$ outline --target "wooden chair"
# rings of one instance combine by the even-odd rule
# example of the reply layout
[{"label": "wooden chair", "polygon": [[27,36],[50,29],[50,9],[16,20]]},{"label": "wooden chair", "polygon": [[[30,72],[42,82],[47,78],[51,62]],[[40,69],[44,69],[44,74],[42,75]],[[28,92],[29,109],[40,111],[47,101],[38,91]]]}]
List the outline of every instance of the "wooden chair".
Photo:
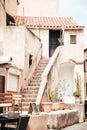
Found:
[{"label": "wooden chair", "polygon": [[22,96],[19,94],[13,94],[13,111],[19,111],[17,112],[21,111],[22,113]]},{"label": "wooden chair", "polygon": [[30,117],[28,116],[21,116],[19,120],[19,123],[18,123],[16,128],[6,127],[5,130],[26,130],[29,120]]},{"label": "wooden chair", "polygon": [[12,107],[13,104],[12,93],[0,93],[0,107],[4,109],[2,110],[6,112],[7,109],[9,112],[9,108]]}]

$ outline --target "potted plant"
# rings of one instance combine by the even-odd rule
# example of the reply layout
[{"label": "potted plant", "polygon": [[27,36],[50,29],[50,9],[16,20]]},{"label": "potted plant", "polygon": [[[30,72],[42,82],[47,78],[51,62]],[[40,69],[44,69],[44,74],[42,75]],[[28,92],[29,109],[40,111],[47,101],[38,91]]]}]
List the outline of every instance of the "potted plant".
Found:
[{"label": "potted plant", "polygon": [[[55,86],[52,90],[49,86],[48,91],[48,99],[52,102],[53,106],[52,104],[52,110],[56,110],[61,109],[62,111],[65,107],[65,103],[63,101],[63,97],[65,94],[65,88],[66,90],[65,86],[65,82],[63,81],[59,81],[61,82],[57,83],[56,88]],[[63,84],[63,82],[64,82],[64,83]]]},{"label": "potted plant", "polygon": [[76,75],[75,82],[76,90],[73,94],[75,98],[76,103],[80,103],[81,101],[81,84],[82,80],[80,75],[77,73]]},{"label": "potted plant", "polygon": [[41,105],[44,112],[50,112],[52,109],[52,102],[42,102]]},{"label": "potted plant", "polygon": [[59,45],[64,45],[63,38],[61,37],[59,37],[58,40]]},{"label": "potted plant", "polygon": [[49,99],[52,103],[52,110],[58,110],[59,109],[59,105],[58,92],[58,85],[52,89],[49,87],[48,90],[48,101]]}]

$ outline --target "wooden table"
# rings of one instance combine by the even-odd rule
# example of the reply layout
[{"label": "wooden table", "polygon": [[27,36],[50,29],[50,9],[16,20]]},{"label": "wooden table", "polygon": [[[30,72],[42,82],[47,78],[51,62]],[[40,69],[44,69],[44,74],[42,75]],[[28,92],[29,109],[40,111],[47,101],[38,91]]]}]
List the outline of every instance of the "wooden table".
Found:
[{"label": "wooden table", "polygon": [[17,117],[11,117],[11,118],[7,116],[9,115],[0,115],[0,120],[1,126],[1,130],[5,130],[5,126],[8,122],[9,123],[19,122],[19,117],[15,118]]}]

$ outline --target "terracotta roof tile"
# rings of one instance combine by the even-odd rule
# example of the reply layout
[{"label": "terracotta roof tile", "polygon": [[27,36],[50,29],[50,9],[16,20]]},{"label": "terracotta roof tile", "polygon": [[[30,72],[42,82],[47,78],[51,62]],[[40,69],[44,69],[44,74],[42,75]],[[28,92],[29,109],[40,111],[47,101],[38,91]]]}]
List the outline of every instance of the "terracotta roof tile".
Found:
[{"label": "terracotta roof tile", "polygon": [[21,16],[14,16],[15,22],[16,27],[17,25],[21,25],[25,24],[28,28],[36,28],[51,29],[62,29],[60,28],[69,29],[83,29],[84,27],[85,26],[81,26],[77,23],[76,23],[74,19],[70,17],[27,17],[23,16],[25,17]]}]

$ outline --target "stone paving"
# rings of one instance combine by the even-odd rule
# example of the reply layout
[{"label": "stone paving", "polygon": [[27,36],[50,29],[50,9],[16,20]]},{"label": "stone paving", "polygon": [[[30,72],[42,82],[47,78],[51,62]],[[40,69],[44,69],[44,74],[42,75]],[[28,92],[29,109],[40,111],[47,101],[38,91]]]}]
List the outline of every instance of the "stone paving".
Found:
[{"label": "stone paving", "polygon": [[61,129],[62,130],[87,130],[87,122],[82,122],[84,123],[79,123],[65,128]]}]

